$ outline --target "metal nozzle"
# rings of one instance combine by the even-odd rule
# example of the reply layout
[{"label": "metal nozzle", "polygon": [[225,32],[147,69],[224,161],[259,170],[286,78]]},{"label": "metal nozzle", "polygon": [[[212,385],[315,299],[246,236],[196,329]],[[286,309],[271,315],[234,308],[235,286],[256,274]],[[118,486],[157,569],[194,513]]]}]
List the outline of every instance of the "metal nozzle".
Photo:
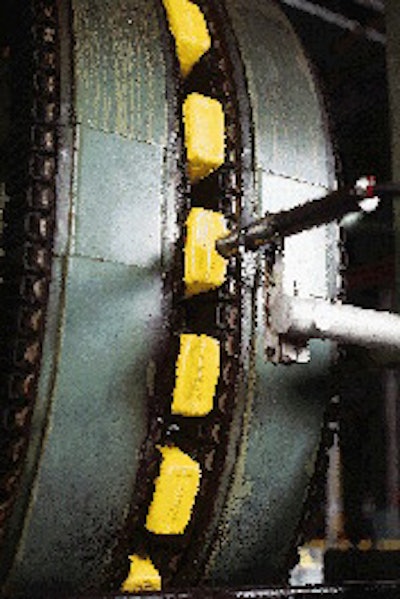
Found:
[{"label": "metal nozzle", "polygon": [[400,183],[389,183],[377,185],[374,177],[365,177],[358,180],[354,186],[349,187],[329,193],[325,197],[307,202],[294,208],[276,213],[268,213],[262,218],[257,220],[243,228],[232,232],[226,237],[217,240],[216,247],[219,253],[227,258],[238,253],[238,248],[242,247],[246,250],[254,251],[269,243],[273,243],[277,238],[292,235],[342,218],[349,213],[364,210],[363,202],[368,199],[375,199],[374,208],[379,204],[378,197],[386,195],[400,195]]}]

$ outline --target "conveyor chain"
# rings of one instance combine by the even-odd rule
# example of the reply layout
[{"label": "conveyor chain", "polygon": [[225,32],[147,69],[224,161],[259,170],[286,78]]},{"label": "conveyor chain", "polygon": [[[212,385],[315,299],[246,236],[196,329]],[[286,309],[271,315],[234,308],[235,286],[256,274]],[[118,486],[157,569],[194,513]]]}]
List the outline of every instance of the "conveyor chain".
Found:
[{"label": "conveyor chain", "polygon": [[53,0],[35,0],[30,5],[16,2],[15,13],[19,17],[13,28],[11,54],[12,66],[12,142],[8,154],[9,175],[6,185],[6,193],[9,197],[4,210],[4,228],[2,236],[4,255],[1,260],[2,295],[1,318],[2,331],[5,337],[1,350],[1,400],[0,523],[4,522],[11,508],[29,437],[30,421],[40,368],[47,298],[49,288],[55,212],[55,190],[57,170],[57,127],[59,111],[59,69],[58,28],[56,4]]}]

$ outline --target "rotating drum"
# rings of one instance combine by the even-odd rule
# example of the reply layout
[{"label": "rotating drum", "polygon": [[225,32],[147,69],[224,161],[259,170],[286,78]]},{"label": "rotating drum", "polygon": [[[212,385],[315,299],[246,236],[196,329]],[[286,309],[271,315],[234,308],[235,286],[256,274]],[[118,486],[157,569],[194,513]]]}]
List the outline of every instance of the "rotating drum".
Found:
[{"label": "rotating drum", "polygon": [[[166,588],[204,584],[237,586],[283,582],[293,561],[309,483],[314,472],[324,410],[330,398],[329,374],[334,348],[329,342],[312,342],[310,363],[274,366],[265,361],[264,254],[229,259],[226,281],[219,289],[186,299],[183,286],[185,223],[192,206],[222,212],[230,228],[272,211],[324,194],[334,183],[334,163],[321,99],[311,68],[292,28],[276,2],[250,0],[198,1],[213,43],[186,79],[181,78],[174,41],[161,0],[24,0],[12,4],[9,73],[11,108],[3,111],[11,124],[6,164],[2,273],[2,318],[3,322],[2,379],[1,580],[6,597],[119,589],[128,574],[130,553],[149,554]],[[176,446],[200,464],[202,477],[190,521],[183,534],[168,535],[149,532],[144,525],[160,468],[160,446]],[[211,413],[196,419],[170,413],[180,336],[187,333],[216,337],[221,349],[218,384]],[[181,103],[192,92],[218,99],[225,114],[225,164],[199,183],[191,183],[187,174]],[[328,225],[289,241],[285,255],[288,287],[300,280],[299,295],[333,298],[336,294],[337,228]]]}]

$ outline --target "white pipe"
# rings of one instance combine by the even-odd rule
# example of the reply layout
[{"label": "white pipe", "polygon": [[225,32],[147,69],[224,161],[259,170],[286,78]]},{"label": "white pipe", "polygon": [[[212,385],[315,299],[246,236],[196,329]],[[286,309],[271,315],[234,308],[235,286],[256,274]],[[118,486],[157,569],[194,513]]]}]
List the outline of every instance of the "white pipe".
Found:
[{"label": "white pipe", "polygon": [[400,350],[400,316],[389,312],[364,309],[350,305],[336,304],[317,299],[306,299],[284,296],[276,299],[270,307],[270,321],[272,329],[282,335],[293,337],[330,339],[371,348],[384,348],[390,350]]}]

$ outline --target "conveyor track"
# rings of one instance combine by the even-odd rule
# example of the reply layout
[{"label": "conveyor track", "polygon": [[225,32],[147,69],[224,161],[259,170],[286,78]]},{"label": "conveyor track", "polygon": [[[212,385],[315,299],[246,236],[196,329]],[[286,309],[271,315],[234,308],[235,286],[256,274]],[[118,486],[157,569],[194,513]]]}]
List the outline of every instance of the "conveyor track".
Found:
[{"label": "conveyor track", "polygon": [[[205,17],[212,40],[212,47],[200,60],[186,79],[182,79],[176,58],[169,73],[171,78],[170,93],[175,95],[169,104],[176,107],[174,118],[179,139],[171,150],[178,165],[179,181],[176,190],[177,217],[180,233],[171,272],[165,272],[165,296],[173,299],[168,331],[170,335],[168,360],[164,367],[158,367],[154,397],[149,397],[150,427],[141,458],[126,541],[117,551],[119,564],[126,549],[150,556],[161,574],[163,586],[191,584],[200,577],[215,531],[208,523],[213,523],[218,515],[218,502],[222,503],[229,483],[228,447],[235,435],[239,416],[232,416],[244,409],[238,391],[239,381],[246,378],[252,351],[252,325],[249,310],[252,300],[243,284],[244,276],[249,277],[239,257],[229,259],[227,281],[217,290],[190,298],[184,298],[183,269],[183,253],[186,221],[191,207],[200,207],[218,211],[224,214],[230,229],[245,223],[255,214],[251,202],[253,195],[254,154],[250,104],[240,55],[222,3],[199,1],[199,5]],[[198,461],[202,471],[201,485],[190,523],[182,536],[156,535],[146,531],[145,522],[159,468],[158,444],[178,446]],[[170,399],[173,389],[180,333],[207,334],[219,340],[221,349],[220,375],[212,412],[202,419],[171,415]],[[219,169],[204,179],[191,184],[186,175],[186,152],[183,141],[182,103],[192,91],[220,100],[225,114],[225,162]],[[168,31],[166,35],[166,45],[175,56],[174,41]]]}]

